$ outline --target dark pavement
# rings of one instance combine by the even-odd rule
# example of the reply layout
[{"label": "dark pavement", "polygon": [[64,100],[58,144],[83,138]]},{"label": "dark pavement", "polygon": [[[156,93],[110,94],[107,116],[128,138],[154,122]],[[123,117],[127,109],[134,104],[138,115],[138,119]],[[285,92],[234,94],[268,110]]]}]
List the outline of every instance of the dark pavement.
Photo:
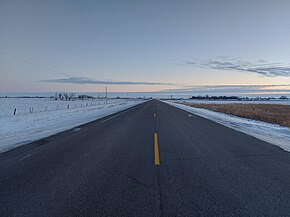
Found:
[{"label": "dark pavement", "polygon": [[[180,216],[184,217],[195,216],[290,216],[290,154],[277,147],[203,118],[196,116],[156,100],[152,100],[127,110],[35,142],[0,155],[0,217],[20,216],[124,216],[141,217],[160,216],[167,217]],[[157,132],[160,157],[160,166],[154,165],[154,139],[155,127]],[[155,119],[154,111],[157,115]]]}]

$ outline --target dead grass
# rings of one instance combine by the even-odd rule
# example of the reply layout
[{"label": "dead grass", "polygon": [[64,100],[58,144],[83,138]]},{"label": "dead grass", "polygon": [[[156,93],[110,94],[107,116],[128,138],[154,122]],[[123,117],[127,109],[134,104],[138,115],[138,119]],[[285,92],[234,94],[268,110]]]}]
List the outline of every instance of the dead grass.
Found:
[{"label": "dead grass", "polygon": [[208,109],[213,111],[220,112],[237,116],[250,119],[262,121],[270,123],[278,124],[282,126],[290,127],[290,105],[285,105],[263,104],[193,104],[181,103],[192,107]]}]

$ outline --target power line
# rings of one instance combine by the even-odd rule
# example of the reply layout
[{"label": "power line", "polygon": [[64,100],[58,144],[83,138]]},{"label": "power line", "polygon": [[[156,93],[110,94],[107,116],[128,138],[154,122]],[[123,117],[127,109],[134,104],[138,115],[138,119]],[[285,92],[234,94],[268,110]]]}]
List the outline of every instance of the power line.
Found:
[{"label": "power line", "polygon": [[7,56],[15,60],[28,64],[32,65],[39,68],[43,69],[47,71],[53,72],[53,73],[67,77],[70,77],[70,75],[65,74],[49,68],[38,64],[32,62],[27,60],[13,55],[2,51],[0,51],[0,54]]}]

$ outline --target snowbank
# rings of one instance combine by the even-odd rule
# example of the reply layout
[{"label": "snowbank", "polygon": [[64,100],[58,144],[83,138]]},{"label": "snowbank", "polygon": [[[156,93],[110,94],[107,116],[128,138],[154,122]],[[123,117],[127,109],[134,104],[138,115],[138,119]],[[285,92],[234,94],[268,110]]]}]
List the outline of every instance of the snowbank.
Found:
[{"label": "snowbank", "polygon": [[212,111],[205,109],[195,108],[188,106],[166,101],[164,102],[176,107],[194,114],[208,119],[231,128],[245,133],[267,142],[278,146],[287,151],[290,151],[290,128],[284,127],[274,124],[267,123],[259,121],[252,120],[226,114]]},{"label": "snowbank", "polygon": [[[87,101],[77,101],[71,102],[57,101],[46,99],[0,99],[0,107],[1,111],[0,120],[0,153],[7,151],[11,149],[30,142],[61,132],[106,116],[134,106],[143,102],[142,100],[131,100],[115,99]],[[34,108],[32,113],[29,113],[30,106]],[[17,108],[17,114],[13,115],[14,108]],[[68,108],[68,103],[70,104]]]},{"label": "snowbank", "polygon": [[273,100],[251,100],[253,101],[247,100],[226,100],[200,100],[189,99],[185,100],[172,100],[172,102],[176,102],[192,104],[271,104],[286,105],[290,105],[290,99],[286,100],[277,100],[279,99]]}]

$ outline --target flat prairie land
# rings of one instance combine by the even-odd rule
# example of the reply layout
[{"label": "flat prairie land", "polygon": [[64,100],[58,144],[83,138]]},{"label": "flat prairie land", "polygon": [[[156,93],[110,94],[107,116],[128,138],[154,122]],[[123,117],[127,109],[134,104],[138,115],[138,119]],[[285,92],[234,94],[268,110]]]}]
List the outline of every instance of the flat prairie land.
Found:
[{"label": "flat prairie land", "polygon": [[227,114],[234,115],[240,117],[245,118],[277,124],[282,125],[280,126],[290,127],[290,105],[267,104],[194,104],[180,103],[182,104],[193,107],[206,109]]}]

